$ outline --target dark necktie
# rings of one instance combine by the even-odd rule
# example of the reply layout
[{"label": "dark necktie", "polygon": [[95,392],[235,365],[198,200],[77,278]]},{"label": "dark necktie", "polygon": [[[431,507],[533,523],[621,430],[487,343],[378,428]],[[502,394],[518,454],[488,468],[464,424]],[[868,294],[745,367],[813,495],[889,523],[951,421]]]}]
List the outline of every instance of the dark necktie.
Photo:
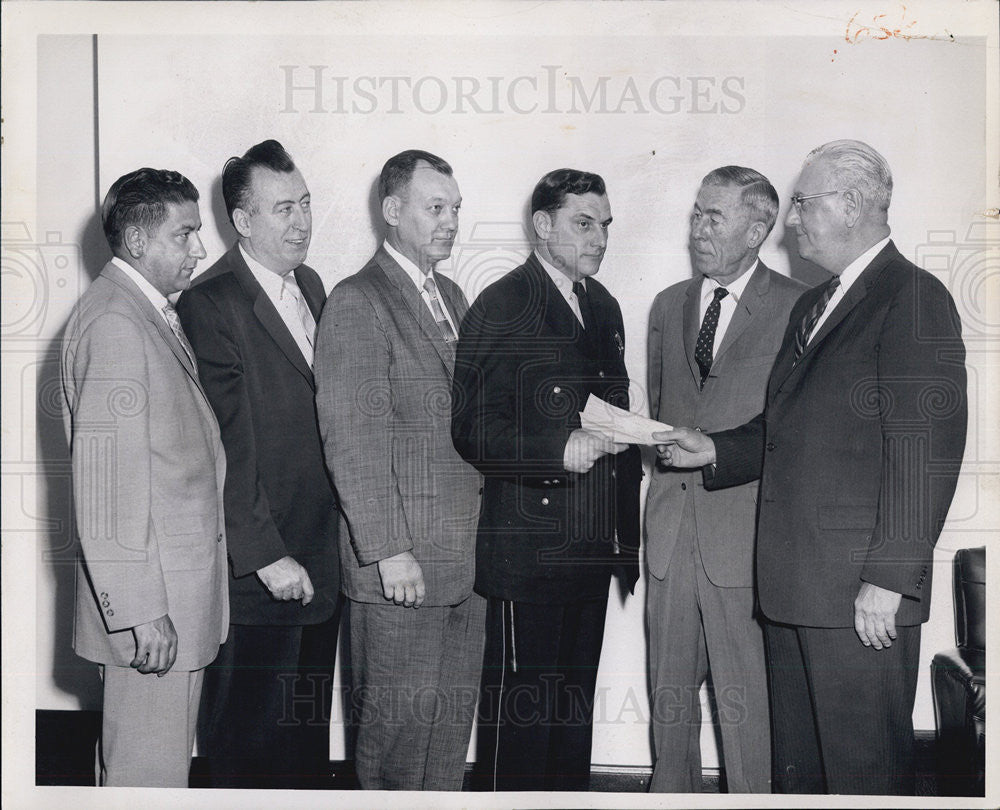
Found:
[{"label": "dark necktie", "polygon": [[795,339],[795,357],[796,361],[800,358],[808,344],[810,336],[817,322],[825,310],[840,283],[840,276],[834,276],[828,283],[821,296],[804,316],[796,332]]},{"label": "dark necktie", "polygon": [[721,311],[721,300],[729,293],[725,287],[717,287],[714,292],[713,300],[709,303],[697,339],[694,355],[700,370],[700,383],[703,388],[712,365],[714,341]]},{"label": "dark necktie", "polygon": [[582,281],[575,281],[572,286],[572,290],[577,299],[584,328],[585,333],[584,337],[592,350],[596,347],[597,329],[596,320],[594,316],[589,296]]},{"label": "dark necktie", "polygon": [[443,306],[438,296],[437,287],[434,280],[429,273],[425,278],[423,286],[428,295],[433,316],[438,325],[440,331],[445,342],[450,343],[456,341],[457,337],[444,311]]}]

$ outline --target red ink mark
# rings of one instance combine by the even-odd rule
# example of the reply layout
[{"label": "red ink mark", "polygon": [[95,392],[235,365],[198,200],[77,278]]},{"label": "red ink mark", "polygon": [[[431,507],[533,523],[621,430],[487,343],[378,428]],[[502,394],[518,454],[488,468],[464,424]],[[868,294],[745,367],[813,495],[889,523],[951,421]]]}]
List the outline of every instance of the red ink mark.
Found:
[{"label": "red ink mark", "polygon": [[896,39],[907,41],[917,39],[929,39],[933,40],[944,39],[954,42],[955,37],[948,32],[943,36],[916,33],[909,31],[917,24],[915,20],[907,20],[907,9],[906,5],[901,4],[898,22],[893,23],[889,21],[887,13],[878,14],[872,17],[870,24],[865,24],[863,20],[859,20],[861,12],[857,12],[850,18],[845,29],[844,39],[851,44],[856,44],[863,39],[881,40]]}]

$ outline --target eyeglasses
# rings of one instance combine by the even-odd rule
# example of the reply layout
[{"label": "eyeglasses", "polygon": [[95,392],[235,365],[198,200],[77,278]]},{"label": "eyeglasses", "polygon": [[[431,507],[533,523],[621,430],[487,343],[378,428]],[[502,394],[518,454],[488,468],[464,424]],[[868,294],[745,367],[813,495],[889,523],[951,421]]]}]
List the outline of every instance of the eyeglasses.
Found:
[{"label": "eyeglasses", "polygon": [[802,203],[806,200],[828,196],[841,193],[839,190],[833,190],[814,194],[806,195],[796,194],[791,196],[791,201],[798,214],[802,212]]}]

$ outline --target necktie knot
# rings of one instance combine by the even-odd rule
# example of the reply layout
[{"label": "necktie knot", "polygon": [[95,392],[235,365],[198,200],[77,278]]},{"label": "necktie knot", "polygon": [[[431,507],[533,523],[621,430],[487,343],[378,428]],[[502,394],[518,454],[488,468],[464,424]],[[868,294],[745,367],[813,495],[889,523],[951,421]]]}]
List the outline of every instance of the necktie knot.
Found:
[{"label": "necktie knot", "polygon": [[714,290],[714,299],[717,301],[721,301],[721,299],[725,298],[729,293],[728,289],[720,286]]}]

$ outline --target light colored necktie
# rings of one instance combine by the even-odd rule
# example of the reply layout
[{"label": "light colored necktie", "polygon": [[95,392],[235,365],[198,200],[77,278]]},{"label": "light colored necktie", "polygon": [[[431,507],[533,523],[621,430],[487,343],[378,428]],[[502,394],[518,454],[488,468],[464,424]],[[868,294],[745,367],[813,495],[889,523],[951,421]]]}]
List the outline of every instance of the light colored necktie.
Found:
[{"label": "light colored necktie", "polygon": [[175,309],[171,303],[167,302],[161,309],[171,330],[184,350],[193,367],[195,365],[194,352],[182,328],[179,317]]},{"label": "light colored necktie", "polygon": [[302,329],[302,334],[305,338],[306,346],[299,346],[311,368],[313,364],[313,352],[316,328],[316,322],[304,298],[298,285],[293,272],[288,272],[283,278],[281,295],[284,300],[288,295],[294,303],[295,312]]},{"label": "light colored necktie", "polygon": [[425,278],[423,286],[429,297],[432,312],[434,318],[445,341],[449,343],[456,341],[457,337],[452,326],[445,313],[441,302],[438,296],[437,287],[430,273]]}]

